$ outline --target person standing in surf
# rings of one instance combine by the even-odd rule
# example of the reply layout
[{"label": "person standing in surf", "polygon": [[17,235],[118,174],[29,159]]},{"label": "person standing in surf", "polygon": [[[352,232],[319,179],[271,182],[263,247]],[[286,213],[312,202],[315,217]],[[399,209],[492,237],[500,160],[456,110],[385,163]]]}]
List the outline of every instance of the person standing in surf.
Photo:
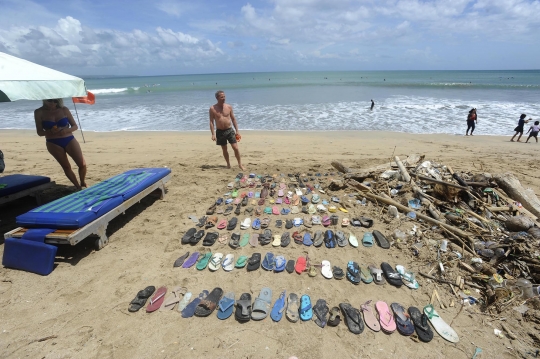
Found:
[{"label": "person standing in surf", "polygon": [[375,105],[374,101],[371,99],[371,105],[370,110],[374,110],[373,109]]},{"label": "person standing in surf", "polygon": [[476,108],[474,108],[470,110],[467,118],[467,127],[466,136],[468,136],[469,134],[469,129],[470,131],[470,135],[472,136],[475,129],[475,124],[477,124],[477,117]]},{"label": "person standing in surf", "polygon": [[239,133],[237,122],[231,106],[225,103],[225,92],[220,90],[215,93],[217,103],[210,107],[209,111],[210,123],[210,129],[212,136],[212,141],[216,141],[216,145],[221,146],[223,154],[227,164],[227,168],[231,168],[227,146],[227,142],[230,143],[238,162],[238,166],[243,170],[245,169],[241,162],[241,158],[238,146],[238,141],[241,137]]},{"label": "person standing in surf", "polygon": [[519,121],[518,119],[518,124],[516,128],[513,130],[516,131],[516,132],[510,141],[513,142],[514,142],[514,138],[519,134],[519,136],[517,140],[517,142],[521,142],[520,140],[523,134],[524,130],[524,125],[530,121],[526,120],[525,121],[526,115],[527,114],[521,114]]}]

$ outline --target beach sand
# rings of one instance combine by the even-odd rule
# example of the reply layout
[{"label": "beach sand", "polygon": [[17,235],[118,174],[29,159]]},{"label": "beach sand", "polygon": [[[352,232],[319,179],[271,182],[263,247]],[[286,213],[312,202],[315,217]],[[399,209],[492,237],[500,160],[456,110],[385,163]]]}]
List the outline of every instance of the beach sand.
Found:
[{"label": "beach sand", "polygon": [[[170,167],[173,175],[164,200],[150,195],[109,224],[110,244],[100,251],[93,250],[93,240],[88,239],[74,247],[64,246],[59,249],[55,270],[46,277],[17,270],[0,268],[0,302],[2,306],[0,325],[0,358],[287,358],[293,354],[299,358],[471,358],[477,346],[483,349],[482,358],[513,358],[533,348],[534,344],[527,333],[536,330],[511,309],[501,315],[518,336],[519,340],[495,337],[493,330],[500,327],[498,316],[481,315],[477,306],[463,309],[448,287],[434,284],[419,276],[420,290],[361,284],[356,287],[346,280],[326,280],[319,274],[314,278],[303,275],[240,270],[229,272],[173,268],[173,261],[187,251],[205,250],[202,246],[191,247],[180,244],[180,238],[192,225],[188,215],[202,216],[210,205],[227,191],[226,186],[239,172],[231,149],[232,169],[225,169],[220,149],[211,141],[209,132],[143,132],[85,133],[86,144],[77,132],[88,166],[88,186],[136,167]],[[393,154],[404,158],[411,153],[425,154],[428,159],[451,165],[455,171],[492,172],[512,171],[524,185],[540,193],[537,144],[509,143],[510,137],[430,135],[375,132],[265,132],[245,131],[240,148],[247,171],[263,174],[335,172],[329,162],[337,160],[354,169],[389,162]],[[345,324],[321,329],[311,321],[291,323],[284,318],[276,324],[269,317],[261,322],[238,323],[232,318],[221,322],[213,313],[210,317],[182,319],[178,312],[128,313],[128,305],[137,292],[149,285],[171,287],[182,284],[195,294],[219,286],[238,295],[249,291],[254,299],[264,285],[272,288],[274,302],[282,290],[309,295],[313,303],[323,297],[331,307],[347,301],[356,307],[368,300],[382,300],[421,308],[429,302],[432,291],[436,288],[445,303],[456,302],[455,307],[437,310],[443,319],[454,327],[461,339],[456,345],[447,342],[437,335],[430,344],[418,343],[397,333],[390,335],[372,332],[368,327],[359,337],[349,332]],[[46,151],[44,138],[39,138],[34,131],[1,130],[0,134],[6,165],[5,174],[19,173],[49,176],[58,185],[45,193],[44,200],[50,201],[71,193],[73,189],[58,164]],[[347,261],[354,259],[361,264],[388,262],[393,265],[400,264],[415,272],[431,267],[426,261],[420,261],[407,250],[353,247],[330,249],[299,246],[293,242],[286,248],[261,247],[232,249],[216,242],[211,250],[238,255],[271,251],[295,259],[307,252],[314,263],[325,259],[345,269]],[[375,219],[375,228],[390,236],[396,228],[409,229],[413,223],[394,221],[387,225],[378,219],[380,210],[371,203],[366,207],[345,203],[350,209],[349,218],[365,213]],[[15,228],[15,217],[35,207],[31,197],[0,207],[2,234]],[[363,229],[351,229],[361,239]]]}]

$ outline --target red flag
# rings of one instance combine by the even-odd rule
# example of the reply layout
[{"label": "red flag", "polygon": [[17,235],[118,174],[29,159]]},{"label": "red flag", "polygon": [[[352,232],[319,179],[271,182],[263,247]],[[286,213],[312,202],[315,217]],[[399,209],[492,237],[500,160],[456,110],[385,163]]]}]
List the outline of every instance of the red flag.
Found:
[{"label": "red flag", "polygon": [[87,91],[87,96],[79,97],[72,97],[73,103],[80,103],[92,105],[95,104],[95,95],[89,91]]}]

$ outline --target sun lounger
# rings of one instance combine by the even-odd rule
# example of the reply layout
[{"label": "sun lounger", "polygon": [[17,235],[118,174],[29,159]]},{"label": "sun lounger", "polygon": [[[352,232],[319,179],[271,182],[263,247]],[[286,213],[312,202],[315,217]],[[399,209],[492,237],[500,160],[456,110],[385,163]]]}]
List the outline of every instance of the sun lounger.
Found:
[{"label": "sun lounger", "polygon": [[[170,180],[170,168],[143,168],[128,171],[83,190],[46,204],[17,217],[16,222],[21,226],[5,234],[6,246],[10,243],[17,245],[26,245],[26,242],[41,242],[45,247],[47,243],[58,244],[68,244],[75,245],[91,234],[99,236],[95,243],[98,250],[102,248],[109,243],[106,231],[108,224],[111,220],[148,195],[156,190],[161,190],[161,199],[165,193],[165,183]],[[18,259],[15,264],[20,266],[14,266],[9,257],[6,264],[6,254],[9,250],[5,247],[3,263],[7,266],[33,271],[42,274],[45,270],[40,272],[25,268],[26,263],[21,263],[23,259]],[[29,239],[29,241],[19,240],[15,238]],[[40,232],[49,229],[48,233]]]},{"label": "sun lounger", "polygon": [[51,181],[49,177],[17,174],[0,177],[0,205],[28,196],[32,196],[36,198],[38,205],[41,204],[41,194],[44,189],[51,187],[56,183]]}]

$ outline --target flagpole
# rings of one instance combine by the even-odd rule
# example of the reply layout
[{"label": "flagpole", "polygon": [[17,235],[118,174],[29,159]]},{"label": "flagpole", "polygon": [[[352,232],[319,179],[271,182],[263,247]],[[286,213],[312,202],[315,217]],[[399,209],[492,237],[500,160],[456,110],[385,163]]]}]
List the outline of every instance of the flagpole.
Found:
[{"label": "flagpole", "polygon": [[83,139],[84,144],[85,142],[85,140],[81,124],[80,125],[80,120],[78,114],[78,112],[76,108],[75,102],[73,101],[74,106],[75,108],[76,114],[81,132]]}]

